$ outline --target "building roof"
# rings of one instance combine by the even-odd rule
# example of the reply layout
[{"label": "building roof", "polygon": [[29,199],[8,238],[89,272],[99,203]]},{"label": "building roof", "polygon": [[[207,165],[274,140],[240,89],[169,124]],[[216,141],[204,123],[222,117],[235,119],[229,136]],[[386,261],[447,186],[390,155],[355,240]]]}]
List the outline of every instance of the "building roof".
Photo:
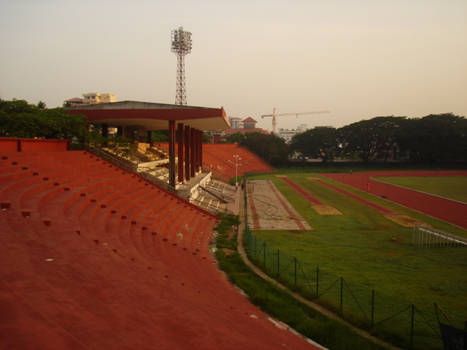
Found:
[{"label": "building roof", "polygon": [[247,118],[242,121],[245,122],[252,122],[256,123],[258,122],[251,117],[247,117]]},{"label": "building roof", "polygon": [[230,126],[223,108],[214,108],[157,103],[134,101],[122,101],[118,102],[104,103],[89,105],[73,106],[66,109],[72,114],[76,114],[85,115],[90,122],[97,124],[107,124],[113,126],[140,126],[147,130],[163,130],[168,129],[168,121],[172,120],[200,130],[224,130],[229,128]]},{"label": "building roof", "polygon": [[75,97],[73,98],[71,98],[64,101],[66,102],[83,102],[83,99],[81,98]]}]

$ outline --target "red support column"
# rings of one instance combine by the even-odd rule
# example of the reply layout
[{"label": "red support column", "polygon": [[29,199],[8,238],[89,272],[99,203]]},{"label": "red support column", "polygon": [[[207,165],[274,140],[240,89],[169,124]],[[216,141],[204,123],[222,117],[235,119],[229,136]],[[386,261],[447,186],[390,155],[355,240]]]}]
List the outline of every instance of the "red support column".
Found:
[{"label": "red support column", "polygon": [[203,167],[203,133],[204,132],[200,131],[200,143],[199,158],[200,168],[202,171]]},{"label": "red support column", "polygon": [[146,142],[149,143],[150,147],[152,144],[152,132],[151,130],[147,130],[146,135]]},{"label": "red support column", "polygon": [[197,166],[197,170],[198,172],[201,171],[201,148],[202,132],[199,130],[197,130]]},{"label": "red support column", "polygon": [[173,120],[169,120],[169,141],[169,185],[173,188],[175,188],[175,121]]},{"label": "red support column", "polygon": [[183,153],[184,135],[184,128],[183,123],[179,123],[177,127],[178,139],[178,183],[182,183],[184,179]]},{"label": "red support column", "polygon": [[185,126],[185,172],[185,176],[186,182],[190,180],[190,154],[191,136],[190,126]]},{"label": "red support column", "polygon": [[194,164],[195,174],[198,173],[199,168],[198,167],[198,137],[199,135],[198,130],[195,129],[194,146]]},{"label": "red support column", "polygon": [[196,170],[195,165],[195,154],[196,156],[195,147],[195,136],[196,134],[195,129],[191,128],[190,131],[190,176],[194,178]]}]

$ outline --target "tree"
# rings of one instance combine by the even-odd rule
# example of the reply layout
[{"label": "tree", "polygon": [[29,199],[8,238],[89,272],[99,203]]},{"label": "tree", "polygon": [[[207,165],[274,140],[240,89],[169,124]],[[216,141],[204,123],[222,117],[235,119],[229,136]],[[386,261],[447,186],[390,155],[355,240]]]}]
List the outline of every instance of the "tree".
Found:
[{"label": "tree", "polygon": [[223,137],[223,142],[228,143],[237,143],[241,144],[245,139],[245,135],[239,132],[226,136]]},{"label": "tree", "polygon": [[14,100],[12,101],[0,101],[0,136],[6,137],[43,138],[70,139],[74,137],[83,142],[87,135],[86,122],[84,116],[72,115],[60,108],[52,109],[42,109],[23,100]]},{"label": "tree", "polygon": [[152,141],[155,142],[168,142],[168,130],[159,130],[157,131],[152,131],[151,136]]},{"label": "tree", "polygon": [[304,157],[320,158],[324,162],[332,160],[335,156],[338,146],[336,129],[332,127],[317,127],[296,135],[292,138],[291,145],[291,150],[299,153]]},{"label": "tree", "polygon": [[343,127],[338,130],[338,135],[343,153],[347,156],[356,156],[366,162],[373,160],[380,159],[385,161],[391,158],[397,158],[398,148],[397,137],[399,133],[399,129],[406,125],[407,117],[399,117],[389,116],[387,117],[376,117],[369,120],[363,120]]},{"label": "tree", "polygon": [[450,113],[445,114],[429,115],[419,119],[412,119],[401,132],[399,136],[399,142],[402,148],[408,155],[411,161],[431,162],[448,161],[467,161],[467,119]]},{"label": "tree", "polygon": [[257,132],[244,134],[245,138],[240,144],[246,147],[251,151],[263,159],[267,162],[272,165],[280,165],[286,163],[288,159],[288,147],[283,139],[275,135],[271,135],[258,133]]}]

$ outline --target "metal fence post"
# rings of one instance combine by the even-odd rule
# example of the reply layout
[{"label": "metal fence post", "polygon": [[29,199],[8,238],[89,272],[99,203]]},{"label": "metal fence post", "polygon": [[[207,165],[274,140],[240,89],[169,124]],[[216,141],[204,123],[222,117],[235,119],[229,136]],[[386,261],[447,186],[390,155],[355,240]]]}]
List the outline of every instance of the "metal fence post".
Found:
[{"label": "metal fence post", "polygon": [[280,251],[278,248],[277,253],[277,277],[279,277],[280,273]]},{"label": "metal fence post", "polygon": [[297,284],[297,260],[295,256],[294,258],[294,284],[295,288]]},{"label": "metal fence post", "polygon": [[371,296],[371,315],[370,328],[373,328],[374,324],[374,313],[375,309],[374,308],[375,297],[375,293],[374,289],[372,289]]},{"label": "metal fence post", "polygon": [[411,316],[410,333],[410,349],[413,349],[413,345],[414,329],[414,317],[415,307],[413,303],[411,306]]},{"label": "metal fence post", "polygon": [[318,298],[319,294],[319,266],[317,266],[316,271],[316,298]]},{"label": "metal fence post", "polygon": [[340,277],[340,313],[342,316],[343,312],[343,277]]}]

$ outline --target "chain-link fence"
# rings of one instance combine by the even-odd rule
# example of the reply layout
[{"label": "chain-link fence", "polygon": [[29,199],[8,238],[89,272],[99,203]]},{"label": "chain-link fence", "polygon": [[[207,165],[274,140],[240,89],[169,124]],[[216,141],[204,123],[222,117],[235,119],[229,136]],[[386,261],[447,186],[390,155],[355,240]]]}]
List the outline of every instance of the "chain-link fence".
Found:
[{"label": "chain-link fence", "polygon": [[[362,284],[352,282],[330,271],[322,269],[318,266],[313,266],[286,254],[277,247],[273,247],[250,231],[248,224],[246,186],[244,200],[245,246],[250,259],[272,277],[305,297],[318,303],[335,312],[353,324],[361,328],[369,330],[372,334],[404,348],[415,349],[442,349],[443,345],[435,310],[433,305],[416,305],[406,300],[389,295],[385,295],[384,290],[378,290]],[[448,311],[450,322],[457,327],[464,327],[464,321],[459,313]]]}]

